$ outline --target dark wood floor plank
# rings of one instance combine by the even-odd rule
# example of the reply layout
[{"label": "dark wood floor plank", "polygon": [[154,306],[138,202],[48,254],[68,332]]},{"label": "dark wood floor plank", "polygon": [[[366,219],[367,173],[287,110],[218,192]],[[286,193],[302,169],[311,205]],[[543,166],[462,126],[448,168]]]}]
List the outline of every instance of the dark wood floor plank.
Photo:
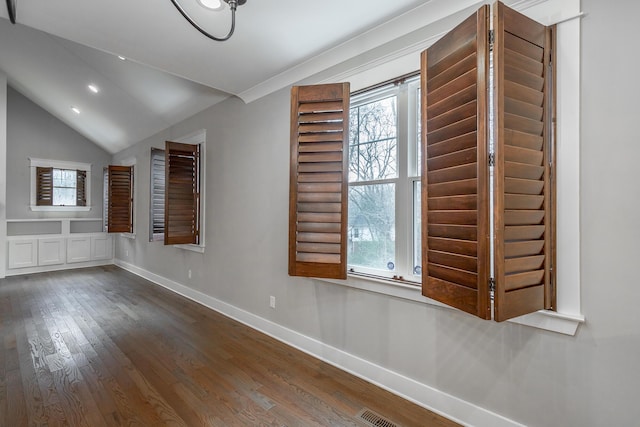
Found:
[{"label": "dark wood floor plank", "polygon": [[114,266],[32,275],[18,276],[0,280],[0,425],[13,426],[292,426],[363,426],[354,416],[365,406],[404,427],[452,427],[456,424],[274,339]]}]

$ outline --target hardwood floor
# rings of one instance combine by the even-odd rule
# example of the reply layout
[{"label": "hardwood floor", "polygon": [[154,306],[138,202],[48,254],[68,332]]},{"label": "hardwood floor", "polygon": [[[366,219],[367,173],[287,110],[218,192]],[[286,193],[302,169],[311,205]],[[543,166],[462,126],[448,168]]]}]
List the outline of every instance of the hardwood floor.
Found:
[{"label": "hardwood floor", "polygon": [[456,426],[452,422],[219,314],[114,266],[13,277],[0,281],[0,426],[219,426],[365,426],[354,417],[364,406],[402,426]]}]

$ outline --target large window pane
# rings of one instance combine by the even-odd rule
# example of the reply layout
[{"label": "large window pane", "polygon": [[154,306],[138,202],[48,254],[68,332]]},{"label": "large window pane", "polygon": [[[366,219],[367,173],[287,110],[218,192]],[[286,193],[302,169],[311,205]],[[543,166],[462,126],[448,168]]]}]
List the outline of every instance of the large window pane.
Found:
[{"label": "large window pane", "polygon": [[53,169],[53,199],[52,204],[56,206],[75,206],[77,202],[76,196],[77,176],[76,170],[58,169]]},{"label": "large window pane", "polygon": [[393,96],[350,109],[350,150],[349,154],[350,164],[350,182],[377,180],[397,177],[397,98]]},{"label": "large window pane", "polygon": [[395,269],[395,184],[373,184],[352,186],[349,191],[348,257],[349,265],[392,271]]}]

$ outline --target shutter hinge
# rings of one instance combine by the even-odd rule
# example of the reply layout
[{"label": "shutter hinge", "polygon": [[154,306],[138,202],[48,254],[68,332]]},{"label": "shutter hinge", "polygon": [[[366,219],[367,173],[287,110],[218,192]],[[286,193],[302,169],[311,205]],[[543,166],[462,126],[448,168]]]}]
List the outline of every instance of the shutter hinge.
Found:
[{"label": "shutter hinge", "polygon": [[488,160],[490,168],[495,166],[495,153],[491,152],[489,155]]},{"label": "shutter hinge", "polygon": [[493,48],[495,40],[494,30],[489,30],[488,38],[489,40],[489,46],[490,50],[493,50]]}]

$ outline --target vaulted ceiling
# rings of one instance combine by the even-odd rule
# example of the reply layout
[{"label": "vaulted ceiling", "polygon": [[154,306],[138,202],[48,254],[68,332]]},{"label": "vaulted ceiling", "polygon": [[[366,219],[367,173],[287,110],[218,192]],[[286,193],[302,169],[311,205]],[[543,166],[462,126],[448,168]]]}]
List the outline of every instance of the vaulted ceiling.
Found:
[{"label": "vaulted ceiling", "polygon": [[[215,42],[204,37],[186,22],[169,0],[116,0],[106,1],[56,0],[17,0],[17,25],[10,24],[5,6],[0,6],[0,69],[7,74],[9,83],[39,105],[108,151],[114,153],[233,95],[250,102],[411,32],[446,14],[477,3],[473,0],[250,0],[238,9],[235,35],[227,42]],[[187,12],[213,34],[224,35],[230,26],[230,12],[227,8],[218,12],[206,10],[195,0],[179,0]],[[93,83],[101,90],[95,95],[86,88]],[[73,112],[71,106],[78,107],[80,114]]]}]

